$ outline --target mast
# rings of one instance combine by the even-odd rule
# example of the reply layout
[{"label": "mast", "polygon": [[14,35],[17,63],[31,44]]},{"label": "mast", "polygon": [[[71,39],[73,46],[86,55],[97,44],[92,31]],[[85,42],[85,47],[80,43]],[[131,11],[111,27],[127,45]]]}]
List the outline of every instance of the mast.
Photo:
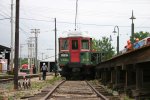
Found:
[{"label": "mast", "polygon": [[76,27],[77,17],[78,5],[78,0],[76,0],[76,8],[75,21],[75,30],[76,32]]}]

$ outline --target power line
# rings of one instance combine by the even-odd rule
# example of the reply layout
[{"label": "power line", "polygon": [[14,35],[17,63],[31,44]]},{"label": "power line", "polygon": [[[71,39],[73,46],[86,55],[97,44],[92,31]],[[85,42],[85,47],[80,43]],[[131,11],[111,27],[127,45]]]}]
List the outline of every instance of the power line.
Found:
[{"label": "power line", "polygon": [[[0,19],[0,20],[11,19],[9,15],[5,15],[7,16],[1,14],[0,15],[4,17],[5,18]],[[27,32],[22,28],[19,26],[19,30],[20,30],[28,37],[26,33],[29,33]],[[10,18],[5,17],[8,16]],[[15,23],[14,19],[13,22],[14,23]]]},{"label": "power line", "polygon": [[0,11],[0,12],[7,16],[8,17],[9,17],[11,16],[1,10]]},{"label": "power line", "polygon": [[50,22],[55,22],[53,21],[46,20],[36,19],[24,18],[20,18],[20,19],[29,20],[37,21]]},{"label": "power line", "polygon": [[2,17],[7,18],[5,15],[1,14],[0,14]]},{"label": "power line", "polygon": [[[111,27],[109,26],[113,27],[115,25],[105,25],[95,24],[81,23],[77,23],[81,25],[95,26],[101,26],[106,27],[104,26]],[[37,21],[48,22],[52,22],[54,21],[44,20],[39,19],[25,18],[21,18],[19,19],[30,20]],[[57,21],[57,23],[60,23],[65,24],[63,23],[68,24],[73,24],[75,23],[61,21]],[[141,26],[143,27],[138,26],[140,27],[135,27],[138,28],[150,28],[150,27]],[[121,27],[132,27],[130,26],[118,26]],[[7,19],[9,19],[8,17]]]},{"label": "power line", "polygon": [[[112,27],[115,25],[105,25],[95,24],[81,23],[76,23],[82,25],[95,26],[103,26],[106,27],[104,26],[109,27],[111,26]],[[20,19],[28,20],[39,21],[48,22],[52,22],[54,21],[45,20],[35,19],[25,18],[21,18]],[[73,24],[75,23],[61,21],[57,21],[57,23],[68,24]],[[141,27],[135,27],[138,28],[150,28],[150,27],[146,27],[145,26]],[[130,26],[118,26],[121,27],[132,27]]]},{"label": "power line", "polygon": [[9,18],[4,18],[0,19],[1,20],[11,19]]}]

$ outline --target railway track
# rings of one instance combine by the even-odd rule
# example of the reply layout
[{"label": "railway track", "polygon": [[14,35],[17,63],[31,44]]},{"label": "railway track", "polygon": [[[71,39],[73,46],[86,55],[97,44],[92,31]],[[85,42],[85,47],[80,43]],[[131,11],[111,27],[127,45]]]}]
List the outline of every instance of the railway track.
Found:
[{"label": "railway track", "polygon": [[106,88],[102,85],[101,86],[99,82],[90,81],[89,83],[88,81],[89,87],[90,85],[92,89],[93,88],[96,93],[97,91],[97,95],[101,97],[102,96],[103,98],[103,95],[105,99],[103,100],[120,100],[120,97],[119,96],[115,96],[110,92],[108,92]]},{"label": "railway track", "polygon": [[62,85],[57,88],[52,95],[45,99],[46,100],[101,100],[97,95],[89,86],[85,81],[65,81]]},{"label": "railway track", "polygon": [[[14,80],[14,78],[13,77],[7,78],[6,79],[4,75],[3,78],[0,78],[0,84],[4,84],[7,83],[15,81]],[[37,78],[39,77],[39,74],[30,74],[32,75],[28,75],[24,76],[28,79]],[[18,78],[18,80],[20,80],[24,79],[23,75],[19,75]],[[48,73],[47,76],[52,75],[52,73]]]},{"label": "railway track", "polygon": [[0,84],[3,84],[13,81],[13,78],[10,78],[6,79],[0,79]]},{"label": "railway track", "polygon": [[53,87],[48,87],[42,90],[41,93],[37,94],[33,97],[28,98],[28,100],[121,100],[119,99],[111,99],[109,98],[113,96],[112,95],[110,96],[111,95],[108,96],[108,93],[105,92],[105,95],[107,95],[107,97],[105,96],[104,95],[104,89],[94,88],[98,86],[93,85],[95,86],[93,88],[92,84],[86,81],[61,81],[61,82],[52,88]]}]

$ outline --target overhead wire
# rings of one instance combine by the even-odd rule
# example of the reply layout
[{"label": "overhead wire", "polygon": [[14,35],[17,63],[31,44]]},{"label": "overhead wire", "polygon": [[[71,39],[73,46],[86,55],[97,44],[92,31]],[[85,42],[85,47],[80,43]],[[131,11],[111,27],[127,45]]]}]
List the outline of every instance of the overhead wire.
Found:
[{"label": "overhead wire", "polygon": [[[94,24],[82,23],[78,23],[79,25],[83,25],[96,26],[105,26],[103,27],[107,26],[110,27],[111,26],[111,27],[115,25],[107,25]],[[37,21],[48,22],[52,22],[54,21],[47,20],[39,19],[25,18],[21,18],[19,19],[30,20]],[[75,23],[68,22],[58,21],[58,23],[60,23],[65,24],[63,23],[68,24],[73,24]],[[135,27],[138,28],[150,28],[150,27],[146,27],[142,26],[143,27]],[[25,31],[24,31],[20,26],[22,32],[23,31],[24,33],[28,33]],[[121,27],[131,27],[129,26],[118,26]],[[4,12],[3,13],[8,16],[8,14]],[[2,18],[1,20],[3,20]]]},{"label": "overhead wire", "polygon": [[5,15],[2,16],[8,16],[6,17],[10,16],[9,17],[11,16],[5,12],[1,10],[0,11],[1,13]]},{"label": "overhead wire", "polygon": [[[3,14],[6,14],[4,15],[0,14],[2,16],[6,18],[4,19],[10,19],[10,14],[9,16],[8,14],[4,12],[0,10],[0,12],[3,12]],[[28,37],[30,36],[27,36],[28,31],[27,33],[23,28],[22,29],[19,25],[19,29]],[[15,21],[12,22],[15,23]],[[9,18],[7,18],[8,16]]]},{"label": "overhead wire", "polygon": [[[4,13],[2,14],[4,15],[0,14],[0,15],[4,17],[4,19],[11,19],[10,15],[7,13],[1,10],[0,9],[0,13]],[[27,36],[28,31],[27,33],[21,26],[19,26],[19,30],[23,32],[28,38],[30,36]],[[9,12],[9,11],[5,9],[5,11]],[[12,22],[15,23],[15,21]],[[5,7],[4,5],[3,7]],[[10,5],[10,4],[9,3],[9,5]]]},{"label": "overhead wire", "polygon": [[9,18],[1,18],[0,20],[11,19]]},{"label": "overhead wire", "polygon": [[[20,18],[20,19],[24,19],[24,20],[33,20],[33,21],[52,22],[54,21],[44,20],[44,19],[35,19],[35,18]],[[90,25],[90,26],[110,26],[110,27],[115,25],[100,25],[100,24],[90,24],[90,23],[76,23],[81,25]],[[47,11],[49,9],[52,9],[48,7],[38,7],[38,10],[40,8],[40,10],[43,9],[43,11]],[[75,24],[70,22],[57,21],[57,23],[65,23],[65,24]],[[135,26],[136,28],[150,28],[150,27],[145,27],[145,26],[142,26],[142,27],[139,26],[139,27],[137,27]],[[131,27],[131,26],[120,26],[120,27]],[[66,9],[59,9],[59,11],[66,10]],[[118,14],[122,16],[123,14]],[[31,9],[35,9],[35,7]],[[67,9],[68,10],[70,11],[70,9]],[[31,12],[32,10],[29,11]],[[88,16],[90,15],[89,13]],[[93,16],[93,14],[91,14]],[[42,15],[40,15],[41,17]],[[125,16],[127,16],[125,15]],[[53,8],[52,8],[53,9]],[[55,10],[56,10],[56,9]],[[89,12],[89,11],[88,11]],[[32,12],[33,13],[33,12]],[[93,12],[92,12],[93,13]],[[97,15],[97,14],[96,15]],[[120,16],[119,16],[120,17]]]},{"label": "overhead wire", "polygon": [[0,13],[1,16],[5,18],[8,18],[6,16]]},{"label": "overhead wire", "polygon": [[[0,11],[0,15],[4,17],[5,18],[0,19],[1,20],[10,19],[9,15],[10,17],[10,15],[7,14],[7,13],[1,10]],[[5,11],[7,11],[7,7],[5,6],[1,3],[0,5],[2,5],[0,7],[5,8]],[[6,16],[7,16],[7,17],[6,18]]]},{"label": "overhead wire", "polygon": [[[29,20],[38,21],[49,22],[53,22],[55,21],[43,20],[39,19],[25,18],[21,18],[20,19]],[[93,24],[82,23],[78,23],[76,24],[84,25],[97,26],[115,26],[113,25],[107,25]],[[57,23],[62,23],[69,24],[73,24],[75,23],[61,21],[57,21]],[[146,27],[142,26],[143,27],[135,27],[138,28],[150,28],[150,27]],[[121,27],[132,27],[130,26],[118,26]]]}]

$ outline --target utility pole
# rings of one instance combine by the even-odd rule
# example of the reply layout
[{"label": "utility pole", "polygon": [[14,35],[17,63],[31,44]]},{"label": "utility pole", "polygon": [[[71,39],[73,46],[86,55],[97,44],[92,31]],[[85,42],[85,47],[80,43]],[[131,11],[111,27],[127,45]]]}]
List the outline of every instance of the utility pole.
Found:
[{"label": "utility pole", "polygon": [[55,64],[57,61],[57,35],[56,22],[56,17],[55,19]]},{"label": "utility pole", "polygon": [[43,57],[44,53],[42,51],[41,55],[42,53],[42,59],[43,61]]},{"label": "utility pole", "polygon": [[[31,60],[30,60],[30,46],[31,44],[30,44],[31,42],[30,40],[28,40],[28,66],[31,68]],[[29,38],[30,39],[30,38]]]},{"label": "utility pole", "polygon": [[19,50],[19,5],[20,7],[19,3],[20,5],[20,0],[16,0],[16,15],[15,28],[15,53],[14,66],[14,89],[18,89],[18,64],[19,66],[18,62]]},{"label": "utility pole", "polygon": [[36,38],[34,37],[29,37],[28,44],[28,65],[30,69],[32,66],[33,63],[34,65],[33,55],[34,50],[35,52],[33,41],[32,43],[33,38]]},{"label": "utility pole", "polygon": [[40,33],[40,29],[31,29],[31,33],[34,33],[35,35],[35,65],[37,73],[38,71],[38,64],[37,59],[38,53],[37,55],[38,49],[38,42],[37,44],[38,38],[37,40],[38,36],[38,33]]},{"label": "utility pole", "polygon": [[18,67],[21,67],[21,57],[22,49],[23,45],[20,44],[20,66]]},{"label": "utility pole", "polygon": [[13,55],[14,51],[13,53],[14,47],[14,43],[13,42],[14,38],[13,29],[13,0],[11,0],[11,56],[10,60],[11,58],[10,62],[10,66],[9,70],[13,71],[13,62],[14,64],[13,57],[14,59]]},{"label": "utility pole", "polygon": [[20,68],[22,64],[21,65],[22,57],[22,51],[23,45],[26,45],[24,44],[20,44]]},{"label": "utility pole", "polygon": [[57,76],[57,70],[56,72],[57,68],[56,69],[57,66],[57,34],[56,21],[56,17],[55,20],[55,76]]}]

